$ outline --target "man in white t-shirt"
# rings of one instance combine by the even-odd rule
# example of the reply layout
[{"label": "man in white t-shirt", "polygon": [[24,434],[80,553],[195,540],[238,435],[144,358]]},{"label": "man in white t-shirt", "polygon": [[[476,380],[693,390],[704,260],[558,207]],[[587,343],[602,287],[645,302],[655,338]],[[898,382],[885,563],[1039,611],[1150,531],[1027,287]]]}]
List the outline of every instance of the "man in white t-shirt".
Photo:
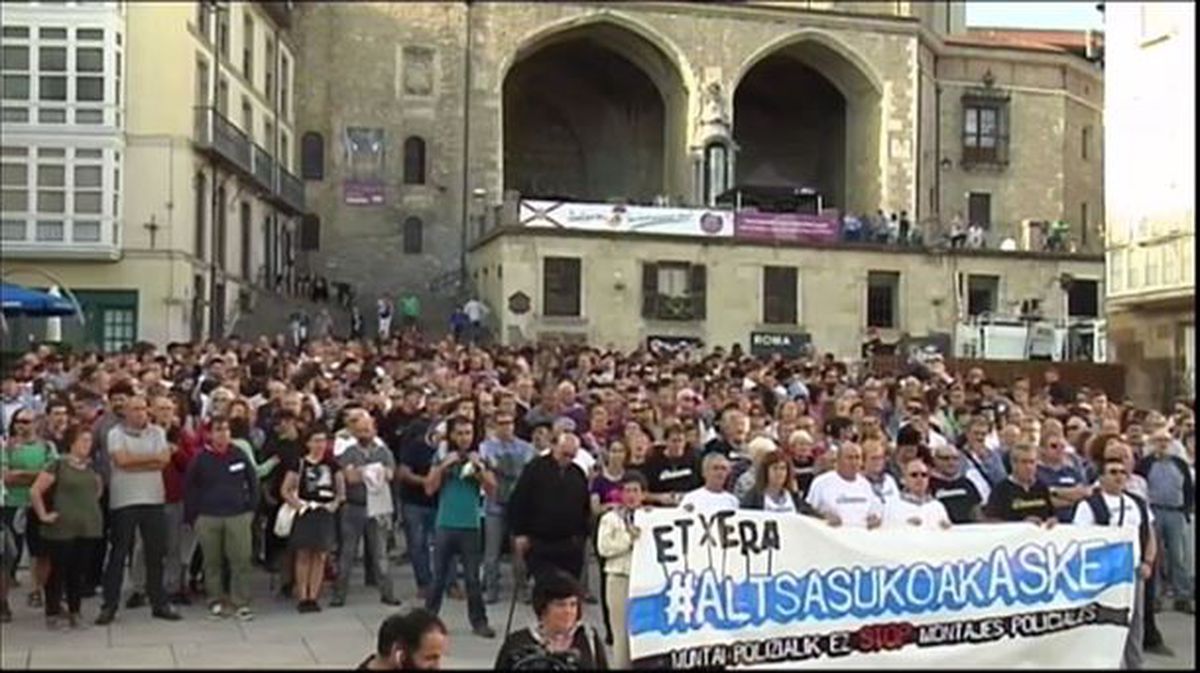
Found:
[{"label": "man in white t-shirt", "polygon": [[837,454],[836,469],[817,476],[810,486],[806,500],[822,515],[831,526],[843,525],[848,527],[877,528],[882,522],[882,503],[867,480],[861,473],[863,455],[861,446],[847,442],[842,444]]},{"label": "man in white t-shirt", "polygon": [[1098,525],[1131,528],[1138,531],[1142,556],[1137,571],[1132,613],[1129,621],[1130,627],[1125,644],[1121,669],[1136,670],[1143,667],[1144,623],[1142,612],[1145,602],[1142,596],[1145,589],[1144,583],[1151,575],[1157,550],[1153,529],[1153,512],[1143,499],[1125,489],[1130,472],[1125,461],[1117,457],[1105,459],[1099,480],[1100,489],[1087,498],[1076,503],[1072,524],[1078,525]]},{"label": "man in white t-shirt", "polygon": [[729,460],[722,453],[714,452],[705,456],[702,462],[702,470],[704,485],[685,494],[679,505],[690,511],[697,511],[707,513],[726,511],[736,511],[739,507],[739,502],[733,494],[725,490],[725,484],[731,468]]},{"label": "man in white t-shirt", "polygon": [[902,477],[904,489],[898,496],[885,502],[884,509],[884,526],[890,528],[915,527],[923,529],[943,529],[951,526],[948,513],[943,504],[929,493],[930,468],[921,458],[915,458],[904,464]]}]

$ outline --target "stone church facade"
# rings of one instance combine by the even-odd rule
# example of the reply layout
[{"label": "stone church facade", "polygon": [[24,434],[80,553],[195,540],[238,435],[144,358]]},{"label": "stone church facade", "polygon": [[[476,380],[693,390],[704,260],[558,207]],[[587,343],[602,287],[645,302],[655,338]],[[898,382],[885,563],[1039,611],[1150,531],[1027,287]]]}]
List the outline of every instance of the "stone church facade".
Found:
[{"label": "stone church facade", "polygon": [[1066,220],[1080,253],[1102,249],[1102,74],[1080,36],[965,30],[962,2],[815,2],[675,3],[671,2],[589,3],[316,3],[300,5],[295,30],[298,46],[295,89],[299,148],[310,210],[300,260],[309,270],[356,286],[364,307],[382,293],[415,292],[425,300],[425,321],[442,326],[450,303],[473,289],[464,261],[472,242],[495,227],[520,225],[504,203],[533,196],[688,205],[711,204],[719,193],[737,184],[812,184],[841,213],[906,212],[930,233],[943,230],[955,215],[989,224],[989,240],[1024,239],[1023,221]]}]

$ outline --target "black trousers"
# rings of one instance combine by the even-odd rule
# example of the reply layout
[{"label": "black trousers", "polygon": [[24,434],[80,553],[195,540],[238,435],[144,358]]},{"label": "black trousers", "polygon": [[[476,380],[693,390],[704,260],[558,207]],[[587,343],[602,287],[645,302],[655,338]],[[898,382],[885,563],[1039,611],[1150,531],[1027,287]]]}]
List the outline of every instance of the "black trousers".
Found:
[{"label": "black trousers", "polygon": [[558,540],[531,539],[529,557],[527,563],[528,572],[534,579],[535,583],[542,574],[556,570],[562,570],[581,582],[584,562],[585,541],[584,537],[573,537],[568,539]]},{"label": "black trousers", "polygon": [[112,516],[108,506],[109,498],[108,488],[105,488],[101,496],[100,504],[102,519],[102,534],[100,538],[91,540],[91,552],[89,556],[89,562],[87,578],[87,587],[94,588],[103,584],[105,562],[107,554],[111,532]]},{"label": "black trousers", "polygon": [[83,591],[88,580],[95,543],[95,538],[76,538],[67,540],[44,540],[51,562],[51,572],[45,588],[44,608],[46,616],[57,616],[60,612],[60,606],[65,592],[68,613],[76,614],[80,612]]},{"label": "black trousers", "polygon": [[1143,604],[1142,616],[1143,620],[1143,648],[1155,647],[1162,644],[1164,640],[1157,626],[1154,605],[1154,598],[1156,591],[1157,580],[1156,578],[1157,572],[1153,572],[1145,582],[1142,598]]},{"label": "black trousers", "polygon": [[163,568],[166,549],[166,517],[163,505],[132,505],[111,511],[111,545],[105,569],[103,587],[103,609],[115,611],[119,605],[125,570],[126,561],[132,550],[135,529],[141,535],[146,572],[146,591],[153,609],[163,609],[168,606],[163,583]]}]

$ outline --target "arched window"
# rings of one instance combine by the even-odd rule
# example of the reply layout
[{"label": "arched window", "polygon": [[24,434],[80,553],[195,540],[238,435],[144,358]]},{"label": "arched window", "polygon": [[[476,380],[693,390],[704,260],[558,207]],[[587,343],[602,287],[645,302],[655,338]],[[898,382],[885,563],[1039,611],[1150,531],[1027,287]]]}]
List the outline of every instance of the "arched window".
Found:
[{"label": "arched window", "polygon": [[307,180],[322,180],[324,176],[324,139],[320,133],[309,131],[302,136],[301,149],[301,178]]},{"label": "arched window", "polygon": [[404,184],[415,185],[423,185],[426,181],[426,143],[421,137],[411,136],[404,141]]},{"label": "arched window", "polygon": [[418,217],[408,217],[403,224],[403,252],[406,254],[421,254],[423,246],[423,223]]},{"label": "arched window", "polygon": [[704,156],[704,200],[706,205],[714,207],[716,198],[728,189],[729,176],[728,153],[728,147],[722,142],[712,142],[705,147]]}]

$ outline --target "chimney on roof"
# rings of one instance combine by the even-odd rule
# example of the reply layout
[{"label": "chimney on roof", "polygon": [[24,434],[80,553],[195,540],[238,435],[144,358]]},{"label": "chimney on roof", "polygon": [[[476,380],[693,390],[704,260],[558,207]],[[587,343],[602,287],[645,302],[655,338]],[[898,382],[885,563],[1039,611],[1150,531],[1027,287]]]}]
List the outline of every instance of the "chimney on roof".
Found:
[{"label": "chimney on roof", "polygon": [[1103,57],[1099,37],[1092,29],[1088,28],[1085,32],[1085,58],[1089,61],[1094,63],[1101,61]]}]

